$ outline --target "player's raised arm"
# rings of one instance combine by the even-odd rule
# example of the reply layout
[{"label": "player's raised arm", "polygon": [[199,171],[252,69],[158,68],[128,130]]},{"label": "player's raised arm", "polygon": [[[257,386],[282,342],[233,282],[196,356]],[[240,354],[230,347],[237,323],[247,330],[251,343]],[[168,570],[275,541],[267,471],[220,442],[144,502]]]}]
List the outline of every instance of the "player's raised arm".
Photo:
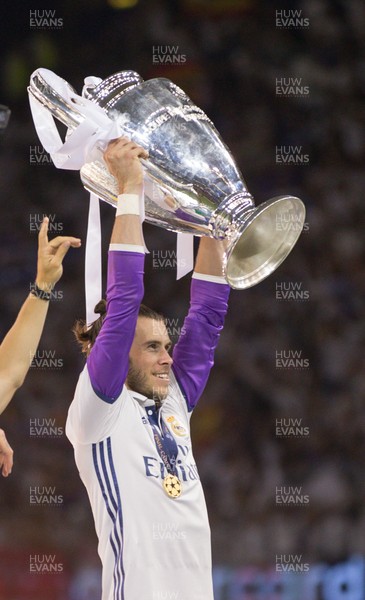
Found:
[{"label": "player's raised arm", "polygon": [[63,236],[59,236],[48,242],[47,232],[48,228],[48,218],[45,218],[40,229],[38,240],[38,252],[37,273],[35,285],[22,307],[15,322],[4,339],[0,347],[0,414],[10,401],[15,391],[21,386],[28,371],[33,357],[37,349],[47,314],[50,297],[50,293],[62,274],[62,262],[70,246],[77,247],[81,245],[80,239]]},{"label": "player's raised arm", "polygon": [[120,138],[109,143],[104,157],[110,172],[117,178],[119,189],[119,202],[111,238],[108,260],[108,275],[106,312],[101,329],[90,350],[87,363],[91,384],[97,395],[108,403],[113,403],[120,394],[127,375],[129,364],[129,352],[133,341],[139,309],[143,296],[144,244],[140,216],[140,197],[142,190],[143,173],[139,157],[146,157],[147,153],[140,147],[124,138]]},{"label": "player's raised arm", "polygon": [[223,276],[224,242],[203,236],[200,242],[195,268],[191,284],[191,295],[189,312],[185,320],[182,332],[173,352],[173,370],[186,399],[189,410],[193,409],[204,389],[211,369],[214,363],[214,352],[222,329],[227,308],[230,289]]}]

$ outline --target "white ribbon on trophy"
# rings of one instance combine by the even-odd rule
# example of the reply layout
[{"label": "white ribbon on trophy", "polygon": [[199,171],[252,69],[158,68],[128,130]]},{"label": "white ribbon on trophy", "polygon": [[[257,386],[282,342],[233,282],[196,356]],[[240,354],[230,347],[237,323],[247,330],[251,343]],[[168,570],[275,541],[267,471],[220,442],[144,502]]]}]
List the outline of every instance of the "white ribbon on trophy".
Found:
[{"label": "white ribbon on trophy", "polygon": [[[29,93],[29,100],[34,124],[39,138],[45,149],[50,155],[56,167],[61,169],[80,170],[85,163],[90,162],[96,159],[100,160],[102,151],[106,148],[108,142],[123,135],[122,127],[117,120],[111,120],[102,108],[93,102],[73,92],[72,88],[60,77],[48,69],[37,69],[42,76],[63,99],[76,104],[79,112],[83,115],[84,119],[73,131],[69,131],[64,142],[62,141],[52,115],[46,107]],[[102,296],[101,228],[99,198],[91,192],[90,198],[85,258],[85,281],[86,321],[89,326],[97,317],[93,309]],[[193,235],[177,232],[177,280],[193,269]],[[95,77],[86,77],[85,85],[96,84],[103,80]],[[141,198],[141,221],[145,219],[143,192]]]}]

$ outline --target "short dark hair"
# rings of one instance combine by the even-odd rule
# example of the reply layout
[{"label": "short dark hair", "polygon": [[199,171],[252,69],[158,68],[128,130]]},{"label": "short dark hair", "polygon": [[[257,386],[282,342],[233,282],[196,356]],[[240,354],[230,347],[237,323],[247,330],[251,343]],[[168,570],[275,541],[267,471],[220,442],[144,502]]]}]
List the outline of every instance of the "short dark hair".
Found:
[{"label": "short dark hair", "polygon": [[165,317],[160,313],[143,304],[141,304],[139,310],[138,317],[142,317],[152,319],[157,321],[161,321],[165,322]]},{"label": "short dark hair", "polygon": [[[98,302],[94,309],[94,313],[101,315],[88,327],[84,320],[77,320],[73,326],[72,330],[78,343],[80,344],[82,353],[88,356],[100,331],[107,312],[107,302],[103,299]],[[165,318],[162,314],[141,303],[138,314],[138,317],[148,318],[153,320],[165,322]]]}]

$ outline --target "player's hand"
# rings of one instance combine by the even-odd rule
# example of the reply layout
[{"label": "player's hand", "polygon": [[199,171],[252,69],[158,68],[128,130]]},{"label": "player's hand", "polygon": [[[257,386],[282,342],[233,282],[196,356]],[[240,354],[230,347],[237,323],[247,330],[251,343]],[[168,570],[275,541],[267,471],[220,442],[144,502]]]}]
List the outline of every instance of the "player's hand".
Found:
[{"label": "player's hand", "polygon": [[81,239],[68,236],[58,236],[50,241],[48,239],[48,225],[49,219],[45,216],[40,229],[38,239],[38,257],[36,283],[39,288],[46,292],[52,290],[57,281],[61,278],[63,271],[62,261],[71,246],[77,248],[81,246]]},{"label": "player's hand", "polygon": [[148,152],[138,145],[123,137],[110,141],[104,155],[104,159],[110,172],[118,180],[119,193],[139,193],[143,180],[143,171],[139,158],[148,158]]},{"label": "player's hand", "polygon": [[0,471],[5,478],[11,473],[13,464],[13,451],[7,441],[4,431],[0,428]]}]

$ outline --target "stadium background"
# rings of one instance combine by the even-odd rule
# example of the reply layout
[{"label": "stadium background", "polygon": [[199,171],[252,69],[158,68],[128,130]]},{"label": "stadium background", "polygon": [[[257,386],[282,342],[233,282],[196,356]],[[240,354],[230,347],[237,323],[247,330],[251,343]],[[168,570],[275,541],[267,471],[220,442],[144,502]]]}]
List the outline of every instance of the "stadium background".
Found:
[{"label": "stadium background", "polygon": [[[216,365],[192,422],[195,454],[204,487],[211,521],[216,600],[362,600],[365,596],[364,427],[364,232],[365,76],[365,7],[361,0],[256,1],[252,0],[87,0],[64,0],[39,10],[32,2],[2,3],[1,36],[1,102],[12,109],[9,126],[0,139],[1,232],[0,321],[2,337],[13,321],[35,275],[37,231],[43,213],[50,216],[52,232],[76,235],[85,240],[88,198],[77,173],[57,170],[42,149],[31,120],[26,89],[32,71],[41,66],[54,70],[80,92],[86,75],[106,76],[123,69],[134,69],[146,78],[163,76],[172,79],[208,114],[230,148],[257,203],[286,192],[302,198],[308,210],[305,230],[289,258],[268,280],[247,291],[232,291],[229,314],[216,357]],[[0,600],[92,600],[100,598],[96,539],[86,495],[74,466],[72,449],[64,434],[66,414],[83,361],[70,333],[74,320],[84,315],[83,268],[85,251],[69,251],[36,358],[25,383],[0,421],[16,454],[12,476],[0,481]],[[146,303],[166,313],[175,332],[181,327],[188,301],[189,276],[177,282],[170,260],[175,248],[175,235],[147,225]],[[104,250],[111,231],[114,210],[102,204]],[[298,368],[283,368],[278,356],[299,357]],[[296,495],[295,505],[286,505],[281,498]],[[42,496],[41,506],[33,503],[34,496]]]}]

